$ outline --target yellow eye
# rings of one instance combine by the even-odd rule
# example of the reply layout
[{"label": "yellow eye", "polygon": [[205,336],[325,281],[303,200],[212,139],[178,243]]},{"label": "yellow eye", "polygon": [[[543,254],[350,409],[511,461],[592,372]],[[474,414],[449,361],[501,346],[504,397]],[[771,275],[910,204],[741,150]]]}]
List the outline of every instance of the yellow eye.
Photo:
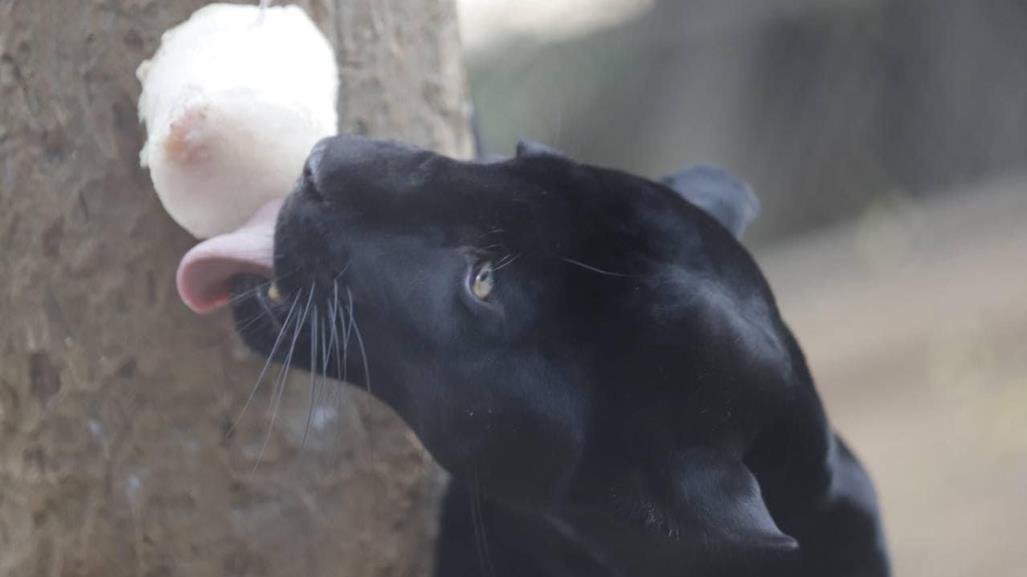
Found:
[{"label": "yellow eye", "polygon": [[475,297],[481,300],[487,299],[493,290],[495,285],[494,270],[493,264],[489,261],[485,261],[478,266],[474,273],[471,286],[471,290]]}]

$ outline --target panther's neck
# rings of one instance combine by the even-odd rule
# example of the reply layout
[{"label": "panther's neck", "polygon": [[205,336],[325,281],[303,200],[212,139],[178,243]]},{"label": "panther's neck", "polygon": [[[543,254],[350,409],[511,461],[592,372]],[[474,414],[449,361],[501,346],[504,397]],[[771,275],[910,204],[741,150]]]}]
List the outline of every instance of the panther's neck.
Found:
[{"label": "panther's neck", "polygon": [[[886,577],[890,574],[874,489],[863,468],[830,426],[800,354],[796,391],[800,391],[784,417],[759,435],[738,464],[751,483],[747,493],[729,459],[721,461],[718,453],[687,450],[666,456],[660,462],[641,466],[628,485],[611,485],[590,507],[570,511],[555,522],[563,533],[577,540],[614,574],[676,577],[687,567],[690,573],[736,576],[762,575],[800,577]],[[769,512],[771,517],[758,532],[737,519]],[[775,527],[798,542],[798,551],[790,551],[786,543],[774,535]],[[766,504],[766,510],[751,506],[752,492]],[[710,476],[696,475],[695,471],[715,471]],[[640,516],[648,527],[640,529]],[[675,510],[685,512],[675,519]]]},{"label": "panther's neck", "polygon": [[773,433],[780,436],[771,443],[779,447],[778,463],[768,466],[754,461],[751,465],[760,481],[763,496],[779,527],[800,542],[800,553],[796,565],[790,574],[798,577],[830,575],[837,577],[887,577],[890,572],[876,495],[870,478],[839,436],[827,431],[824,452],[818,456],[811,454],[792,463],[782,459],[790,440],[796,438],[796,431],[786,427]]},{"label": "panther's neck", "polygon": [[801,350],[791,333],[786,331],[796,371],[793,385],[800,393],[784,418],[760,435],[747,454],[746,463],[757,477],[768,508],[781,529],[798,540],[800,545],[799,567],[791,574],[798,576],[830,575],[835,576],[886,577],[890,572],[875,490],[867,473],[842,440],[831,428]]},{"label": "panther's neck", "polygon": [[[613,513],[599,509],[578,510],[552,518],[550,523],[567,541],[588,551],[597,565],[605,567],[611,576],[680,577],[684,575],[705,574],[729,577],[769,576],[808,577],[887,577],[890,573],[873,487],[863,469],[838,437],[830,433],[819,465],[815,458],[797,459],[793,465],[757,471],[760,489],[776,525],[800,544],[797,552],[778,547],[778,543],[757,541],[731,549],[738,544],[703,543],[704,533],[684,531],[670,539],[639,527],[637,515],[624,516],[624,508],[617,507]],[[649,499],[634,494],[631,499],[639,503],[638,513],[644,513]],[[714,517],[724,512],[712,510]],[[783,451],[778,458],[787,458]]]}]

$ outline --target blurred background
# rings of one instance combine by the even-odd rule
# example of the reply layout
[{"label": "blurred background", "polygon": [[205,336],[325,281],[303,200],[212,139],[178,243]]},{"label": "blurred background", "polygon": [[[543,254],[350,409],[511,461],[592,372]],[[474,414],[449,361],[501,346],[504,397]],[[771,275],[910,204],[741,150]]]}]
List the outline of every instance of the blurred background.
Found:
[{"label": "blurred background", "polygon": [[519,137],[546,142],[582,160],[657,177],[699,162],[723,165],[751,184],[763,201],[763,214],[746,237],[777,293],[783,312],[803,345],[834,423],[867,464],[879,487],[897,575],[943,577],[978,575],[1021,576],[1027,571],[1027,351],[1027,69],[1027,3],[1019,0],[522,0],[458,0],[460,22],[474,104],[485,149],[509,154]]}]

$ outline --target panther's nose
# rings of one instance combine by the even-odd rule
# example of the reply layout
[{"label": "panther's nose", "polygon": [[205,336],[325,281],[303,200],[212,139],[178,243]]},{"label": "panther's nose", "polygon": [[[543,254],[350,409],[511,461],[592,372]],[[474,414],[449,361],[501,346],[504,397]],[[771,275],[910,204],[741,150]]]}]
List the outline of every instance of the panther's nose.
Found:
[{"label": "panther's nose", "polygon": [[353,134],[341,134],[320,141],[311,149],[304,169],[305,187],[315,198],[341,203],[369,214],[388,215],[403,207],[413,210],[408,201],[413,193],[424,189],[424,181],[434,175],[433,160],[439,158],[434,153],[398,142],[373,139]]},{"label": "panther's nose", "polygon": [[307,169],[314,174],[318,173],[322,161],[329,143],[331,139],[325,138],[315,144],[308,156],[307,163]]},{"label": "panther's nose", "polygon": [[298,187],[308,197],[319,202],[325,202],[325,197],[318,184],[321,178],[319,178],[320,170],[327,146],[328,139],[321,139],[311,150],[304,165],[302,175]]}]

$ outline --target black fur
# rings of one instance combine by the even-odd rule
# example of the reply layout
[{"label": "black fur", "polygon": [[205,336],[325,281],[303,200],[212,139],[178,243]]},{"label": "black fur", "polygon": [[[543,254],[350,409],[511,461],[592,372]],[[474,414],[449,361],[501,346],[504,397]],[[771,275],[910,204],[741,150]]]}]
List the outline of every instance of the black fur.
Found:
[{"label": "black fur", "polygon": [[[495,162],[461,162],[400,144],[343,136],[323,141],[311,155],[303,179],[281,210],[276,232],[275,262],[282,303],[258,295],[236,301],[238,318],[250,319],[256,307],[272,313],[241,331],[251,346],[268,355],[291,304],[316,286],[313,301],[321,312],[331,309],[338,289],[352,304],[367,358],[373,393],[395,409],[454,478],[443,516],[437,573],[438,577],[646,577],[776,575],[800,577],[887,576],[889,570],[873,487],[858,462],[830,428],[799,347],[780,317],[771,292],[753,259],[736,239],[759,207],[748,188],[716,169],[698,168],[657,183],[624,173],[580,164],[540,146],[523,144],[516,158]],[[495,263],[495,290],[482,302],[468,287],[468,277],[483,260]],[[366,386],[362,356],[351,346],[345,368],[330,359],[329,374],[347,373],[350,382]],[[300,331],[297,358],[310,358],[308,331]]]}]

